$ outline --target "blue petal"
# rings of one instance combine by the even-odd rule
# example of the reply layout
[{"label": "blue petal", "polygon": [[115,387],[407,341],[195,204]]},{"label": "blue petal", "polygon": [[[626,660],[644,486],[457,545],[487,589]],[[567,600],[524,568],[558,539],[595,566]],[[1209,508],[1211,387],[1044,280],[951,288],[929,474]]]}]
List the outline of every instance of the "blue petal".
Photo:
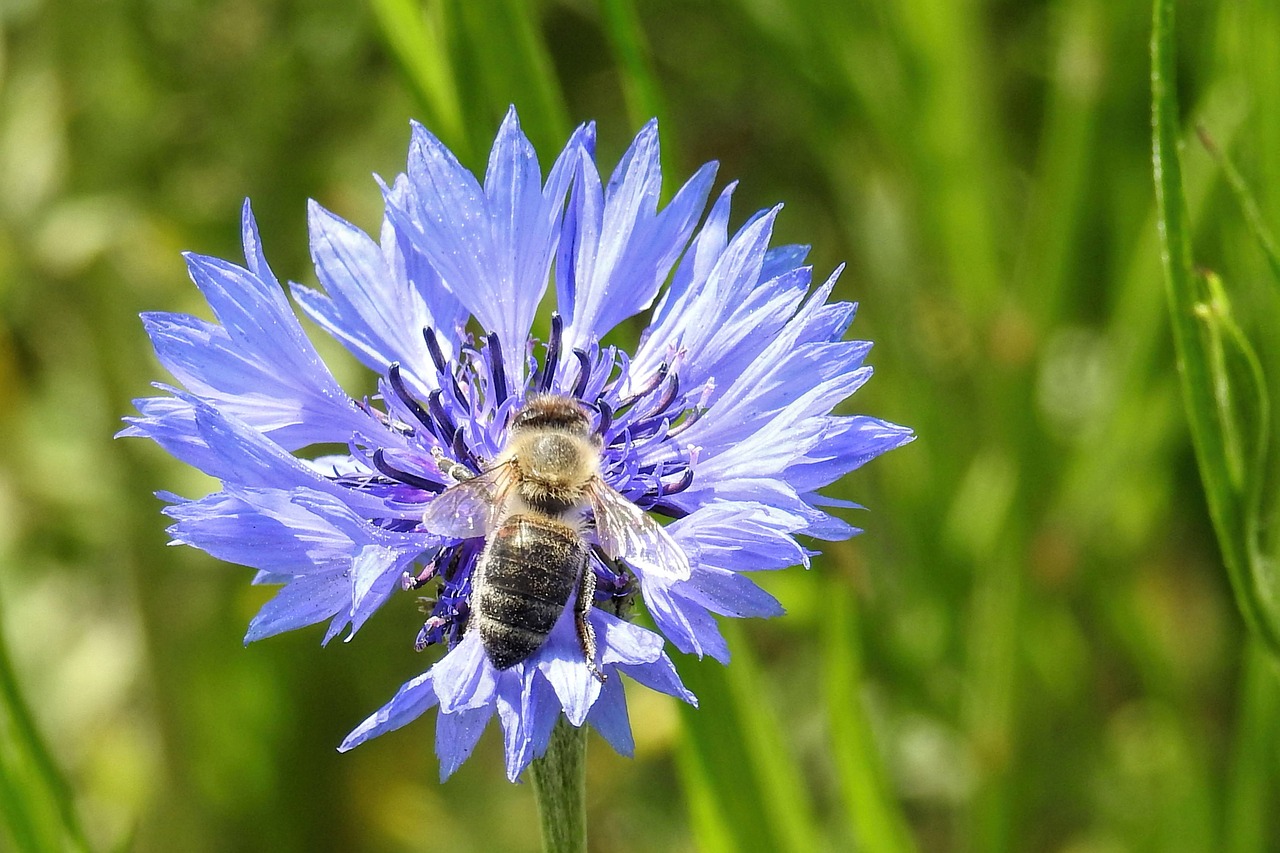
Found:
[{"label": "blue petal", "polygon": [[736,617],[774,617],[782,615],[785,611],[777,600],[746,577],[736,572],[705,565],[701,565],[688,581],[679,585],[678,591],[687,600],[721,615]]},{"label": "blue petal", "polygon": [[352,562],[350,574],[350,605],[351,637],[400,585],[400,580],[405,566],[414,555],[379,545],[365,545]]},{"label": "blue petal", "polygon": [[[487,330],[497,333],[505,344],[504,365],[508,376],[521,381],[526,369],[524,345],[545,286],[558,239],[558,228],[566,184],[562,166],[543,190],[532,149],[512,110],[502,125],[492,151],[484,189],[438,139],[415,123],[408,165],[410,192],[402,201],[388,195],[388,214],[396,228],[408,236],[442,276],[444,283]],[[576,155],[588,133],[577,133],[566,151]]]},{"label": "blue petal", "polygon": [[184,443],[172,440],[162,424],[157,426],[156,432],[146,432],[180,459],[231,486],[286,489],[302,487],[333,495],[362,516],[372,518],[388,514],[386,506],[375,496],[344,487],[321,476],[304,463],[237,419],[225,415],[202,401],[183,397],[191,405],[195,431],[201,442]]},{"label": "blue petal", "polygon": [[766,253],[765,261],[760,274],[761,281],[768,281],[800,267],[804,262],[811,247],[804,245],[786,245],[772,248]]},{"label": "blue petal", "polygon": [[311,490],[239,489],[191,501],[180,501],[164,511],[178,521],[169,530],[175,541],[197,547],[220,559],[270,571],[255,578],[256,583],[287,583],[254,619],[245,642],[339,616],[328,637],[352,620],[354,632],[396,586],[402,566],[419,554],[429,541],[417,535],[393,533],[373,526],[358,517],[337,499]]},{"label": "blue petal", "polygon": [[531,737],[530,745],[533,758],[541,758],[547,750],[552,732],[561,715],[558,699],[543,677],[536,670],[532,670],[532,703],[529,707],[531,723],[527,726]]},{"label": "blue petal", "polygon": [[443,713],[479,708],[491,703],[494,699],[499,673],[494,669],[485,652],[478,633],[471,631],[464,635],[463,639],[434,666],[436,691]]},{"label": "blue petal", "polygon": [[353,550],[351,537],[327,520],[292,502],[293,492],[287,490],[257,489],[217,493],[195,501],[184,501],[165,508],[164,513],[177,520],[168,530],[174,541],[204,550],[219,560],[269,571],[286,577],[309,572],[341,559],[349,559]]},{"label": "blue petal", "polygon": [[246,644],[287,631],[315,624],[338,614],[345,614],[350,608],[350,588],[347,572],[340,567],[296,577],[263,606],[251,621],[244,640]]},{"label": "blue petal", "polygon": [[[417,249],[411,235],[397,228],[389,212],[384,212],[381,239],[383,253],[396,278],[407,283],[418,295],[426,307],[428,315],[433,318],[442,350],[448,355],[456,352],[454,342],[461,339],[465,325],[470,315],[466,308],[443,283],[440,275],[421,251]],[[402,206],[411,192],[407,176],[399,175],[392,187],[386,190],[388,198]]]},{"label": "blue petal", "polygon": [[561,711],[553,692],[542,677],[535,677],[536,670],[519,666],[501,673],[496,690],[496,706],[503,729],[507,776],[514,783],[530,762],[545,750],[551,731]]},{"label": "blue petal", "polygon": [[708,214],[705,222],[692,241],[674,274],[671,283],[658,302],[651,322],[649,336],[636,353],[636,361],[641,361],[649,339],[656,337],[665,342],[672,339],[671,324],[682,327],[688,307],[704,288],[712,270],[728,243],[728,225],[732,196],[737,186],[736,180],[725,188]]},{"label": "blue petal", "polygon": [[701,657],[708,655],[724,663],[728,662],[729,654],[727,646],[713,618],[702,606],[692,606],[671,587],[660,583],[646,583],[642,588],[642,594],[648,611],[659,629],[680,651]]},{"label": "blue petal", "polygon": [[641,684],[662,693],[676,697],[696,707],[697,703],[696,697],[684,687],[671,661],[665,653],[659,650],[656,657],[647,662],[621,663],[616,664],[617,669]]},{"label": "blue petal", "polygon": [[339,747],[339,751],[345,752],[376,736],[403,727],[437,704],[433,682],[433,674],[429,671],[404,684],[389,702],[365,720],[347,736]]},{"label": "blue petal", "polygon": [[630,725],[624,689],[620,678],[614,677],[607,680],[603,686],[597,701],[593,704],[587,717],[587,722],[623,757],[633,757],[635,744]]},{"label": "blue petal", "polygon": [[246,198],[242,207],[242,240],[247,269],[255,276],[272,287],[279,288],[279,283],[267,262],[262,249],[260,236],[251,208],[250,200]]},{"label": "blue petal", "polygon": [[536,655],[536,666],[554,690],[570,723],[575,726],[581,726],[600,692],[600,683],[591,673],[584,660],[580,642],[577,635],[572,603],[564,610],[544,645]]},{"label": "blue petal", "polygon": [[690,237],[703,208],[716,172],[715,164],[707,164],[692,177],[660,214],[657,209],[661,180],[656,122],[650,122],[639,134],[617,167],[604,192],[594,165],[585,155],[579,164],[578,177],[565,221],[566,238],[573,243],[572,265],[564,252],[558,265],[558,306],[566,317],[565,344],[568,349],[584,347],[603,336],[622,321],[649,306]]},{"label": "blue petal", "polygon": [[[189,400],[176,397],[137,398],[132,402],[140,415],[125,417],[126,427],[117,433],[116,437],[141,437],[153,440],[169,453],[180,460],[199,468],[199,464],[191,460],[201,459],[211,455],[211,451],[196,425],[195,408]],[[166,386],[156,385],[165,390],[173,390]]]},{"label": "blue petal", "polygon": [[494,709],[491,705],[471,710],[460,710],[450,714],[441,713],[437,718],[436,731],[436,752],[440,761],[440,781],[444,782],[453,774],[470,755],[492,716]]},{"label": "blue petal", "polygon": [[532,145],[522,132],[514,109],[509,109],[492,147],[484,184],[491,220],[492,260],[498,265],[488,273],[510,281],[511,288],[498,293],[502,314],[491,325],[477,312],[485,327],[499,333],[504,343],[518,351],[512,356],[524,362],[523,345],[544,290],[555,244],[552,222],[544,211],[540,168]]},{"label": "blue petal", "polygon": [[638,665],[651,663],[663,657],[664,639],[659,635],[600,610],[592,610],[592,619],[597,631],[597,640],[601,650],[601,667],[616,664]]},{"label": "blue petal", "polygon": [[421,330],[439,325],[421,292],[394,267],[386,251],[359,229],[312,202],[309,207],[310,245],[318,277],[327,294],[293,284],[293,294],[307,314],[376,373],[383,374],[392,362],[401,363],[403,373],[421,393],[434,389],[434,371]]},{"label": "blue petal", "polygon": [[[259,393],[267,394],[278,393],[277,388],[288,388],[288,396],[312,415],[326,413],[340,418],[350,402],[303,332],[274,276],[265,279],[252,271],[216,258],[190,253],[186,256],[190,275],[205,297],[225,332],[230,343],[238,352],[234,357],[256,366],[264,383]],[[236,392],[219,388],[216,377],[196,377],[228,395]],[[255,258],[254,267],[265,270],[265,262]]]},{"label": "blue petal", "polygon": [[868,416],[828,418],[819,443],[798,462],[788,466],[785,473],[786,479],[801,491],[811,491],[826,486],[875,457],[914,440],[914,434],[907,428]]},{"label": "blue petal", "polygon": [[790,534],[805,530],[808,523],[804,514],[790,513],[768,504],[748,501],[736,502],[717,500],[700,507],[668,528],[676,540],[688,551],[698,553],[698,563],[736,571],[746,571],[779,569],[807,562],[806,552]]},{"label": "blue petal", "polygon": [[328,374],[294,372],[287,364],[277,368],[269,359],[273,357],[233,339],[225,328],[187,315],[149,312],[141,316],[161,364],[191,392],[215,404],[267,434],[284,447],[292,449],[314,443],[348,440],[362,419]]},{"label": "blue petal", "polygon": [[696,388],[712,379],[722,391],[756,360],[797,311],[811,280],[809,268],[791,268],[772,278],[764,275],[768,243],[778,208],[763,213],[745,225],[726,246],[723,219],[728,213],[728,195],[723,195],[707,225],[685,259],[674,283],[682,286],[667,312],[667,304],[660,306],[659,315],[636,355],[632,373],[640,378],[651,374],[661,362],[669,361],[671,352],[683,352],[680,377],[685,388]]}]

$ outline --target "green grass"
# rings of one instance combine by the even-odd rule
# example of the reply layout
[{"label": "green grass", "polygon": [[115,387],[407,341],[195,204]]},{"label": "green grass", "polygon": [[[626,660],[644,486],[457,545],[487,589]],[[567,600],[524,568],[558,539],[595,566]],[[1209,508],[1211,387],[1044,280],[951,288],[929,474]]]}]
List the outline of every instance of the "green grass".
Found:
[{"label": "green grass", "polygon": [[[401,170],[411,117],[425,122],[477,170],[505,108],[514,101],[546,167],[572,125],[598,119],[602,161],[613,162],[643,120],[660,117],[668,195],[705,159],[720,159],[722,182],[741,178],[736,219],[782,200],[779,241],[811,243],[819,276],[847,260],[837,295],[861,303],[854,334],[875,340],[875,375],[852,406],[914,427],[920,439],[854,474],[836,491],[871,508],[855,520],[867,533],[799,569],[762,579],[791,611],[784,619],[733,626],[734,664],[679,660],[700,709],[635,695],[636,760],[619,759],[594,737],[588,751],[588,811],[594,850],[638,850],[1268,850],[1280,847],[1280,791],[1273,544],[1280,448],[1265,412],[1280,390],[1280,292],[1273,237],[1280,217],[1280,8],[1268,0],[1179,3],[1157,0],[1156,109],[1160,204],[1152,172],[1152,11],[1140,2],[877,2],[443,2],[143,4],[36,0],[0,10],[0,626],[8,655],[0,717],[0,847],[19,849],[350,850],[537,849],[537,818],[529,789],[506,783],[492,732],[451,782],[436,784],[430,719],[341,756],[333,750],[346,732],[428,662],[412,652],[413,606],[391,607],[353,642],[320,649],[318,631],[239,648],[245,624],[262,599],[245,572],[166,544],[156,489],[198,494],[208,486],[149,445],[111,440],[119,418],[159,375],[136,316],[142,310],[202,311],[177,254],[184,249],[235,257],[240,200],[250,195],[278,275],[309,281],[304,202],[310,196],[366,228],[376,228],[380,197],[369,175]],[[370,392],[369,378],[352,368],[339,375],[351,392]]]}]

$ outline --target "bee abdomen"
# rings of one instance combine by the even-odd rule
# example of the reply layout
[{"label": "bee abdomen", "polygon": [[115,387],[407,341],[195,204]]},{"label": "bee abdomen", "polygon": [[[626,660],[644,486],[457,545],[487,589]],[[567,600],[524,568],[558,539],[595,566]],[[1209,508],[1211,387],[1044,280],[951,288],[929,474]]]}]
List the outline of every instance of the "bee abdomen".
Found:
[{"label": "bee abdomen", "polygon": [[485,648],[495,666],[503,670],[527,658],[540,648],[566,606],[569,597],[586,567],[587,551],[585,544],[575,529],[549,517],[519,514],[510,517],[504,525],[491,535],[482,563],[473,612]]}]

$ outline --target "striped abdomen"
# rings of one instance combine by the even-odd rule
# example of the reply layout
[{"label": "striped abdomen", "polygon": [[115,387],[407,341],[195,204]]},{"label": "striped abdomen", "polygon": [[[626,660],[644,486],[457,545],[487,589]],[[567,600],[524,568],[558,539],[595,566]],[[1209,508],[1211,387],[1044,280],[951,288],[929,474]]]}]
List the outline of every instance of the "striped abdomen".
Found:
[{"label": "striped abdomen", "polygon": [[570,596],[586,568],[588,555],[587,546],[574,528],[548,516],[519,514],[509,517],[503,525],[490,536],[479,566],[473,602],[473,617],[489,658],[498,669],[506,669],[526,659],[541,646],[565,607]]}]

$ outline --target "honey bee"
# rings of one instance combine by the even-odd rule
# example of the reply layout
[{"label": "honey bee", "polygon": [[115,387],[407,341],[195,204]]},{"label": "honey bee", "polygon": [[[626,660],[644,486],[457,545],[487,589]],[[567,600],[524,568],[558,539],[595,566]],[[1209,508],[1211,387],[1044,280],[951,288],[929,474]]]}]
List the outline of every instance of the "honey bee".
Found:
[{"label": "honey bee", "polygon": [[676,581],[690,578],[688,556],[659,523],[601,479],[601,436],[592,433],[588,413],[580,403],[563,395],[542,394],[529,397],[511,416],[507,445],[489,468],[477,474],[437,452],[435,457],[443,472],[459,482],[434,498],[423,515],[424,527],[431,532],[462,539],[484,536],[486,540],[472,577],[471,615],[467,630],[478,632],[486,653],[497,669],[508,669],[532,656],[543,645],[576,589],[575,621],[579,643],[591,673],[603,683],[605,677],[596,664],[596,639],[588,618],[595,591],[595,574],[590,565],[591,549],[597,546],[608,558],[624,560],[646,574]]}]

